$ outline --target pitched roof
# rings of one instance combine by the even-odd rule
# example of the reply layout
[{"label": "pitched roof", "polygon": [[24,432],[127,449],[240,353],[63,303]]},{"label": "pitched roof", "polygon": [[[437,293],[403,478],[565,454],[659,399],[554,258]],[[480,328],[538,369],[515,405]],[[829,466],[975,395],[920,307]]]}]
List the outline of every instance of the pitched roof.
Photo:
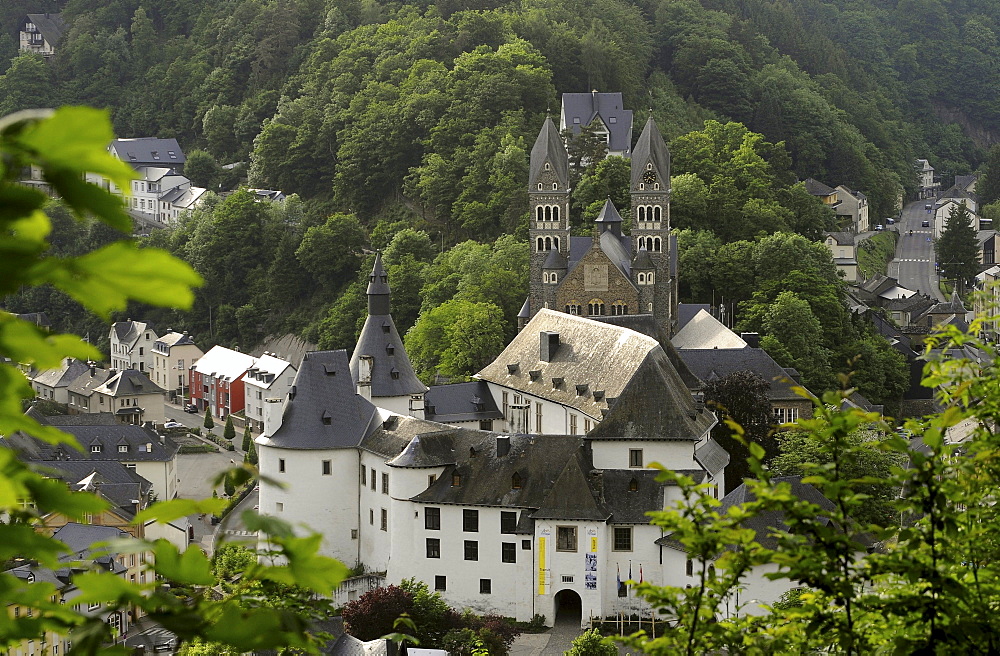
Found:
[{"label": "pitched roof", "polygon": [[651,115],[647,121],[632,152],[632,159],[630,189],[637,190],[642,178],[647,161],[652,162],[653,166],[663,185],[662,192],[670,189],[670,153]]},{"label": "pitched roof", "polygon": [[119,342],[126,344],[131,347],[146,330],[154,330],[153,326],[150,322],[142,321],[134,321],[130,320],[117,322],[112,325],[112,329]]},{"label": "pitched roof", "polygon": [[[664,488],[674,485],[657,481],[658,471],[649,469],[627,470],[606,469],[594,471],[595,484],[598,488],[603,505],[610,513],[609,523],[618,524],[648,524],[650,520],[647,512],[664,510]],[[699,482],[704,479],[705,472],[688,470],[680,472],[692,477]]]},{"label": "pitched roof", "polygon": [[824,232],[824,238],[831,238],[839,245],[855,245],[856,241],[856,234],[851,232]]},{"label": "pitched roof", "polygon": [[428,389],[425,395],[425,417],[430,420],[447,423],[482,420],[503,419],[503,414],[498,409],[486,381],[472,381],[471,382],[434,386]]},{"label": "pitched roof", "polygon": [[53,46],[57,44],[65,31],[66,25],[61,13],[46,13],[42,14],[27,14],[27,18],[34,24],[47,42]]},{"label": "pitched roof", "polygon": [[675,334],[671,340],[675,348],[680,350],[689,349],[739,349],[748,347],[748,343],[705,310],[701,310],[691,319]]},{"label": "pitched roof", "polygon": [[103,385],[111,375],[111,370],[102,369],[94,367],[86,371],[76,378],[68,387],[68,391],[73,394],[88,397],[93,394],[94,390]]},{"label": "pitched roof", "polygon": [[589,520],[606,521],[612,515],[595,496],[586,472],[593,468],[583,461],[582,455],[579,449],[565,463],[554,482],[548,489],[538,509],[532,515],[533,519]]},{"label": "pitched roof", "polygon": [[547,117],[531,150],[528,181],[529,187],[534,188],[544,169],[545,161],[549,162],[557,179],[563,183],[563,189],[568,185],[569,177],[569,169],[568,154],[557,129],[551,119]]},{"label": "pitched roof", "polygon": [[112,375],[102,384],[94,389],[94,391],[116,397],[138,395],[162,394],[166,391],[153,383],[144,372],[138,370],[131,369],[118,372]]},{"label": "pitched roof", "polygon": [[72,358],[66,358],[60,367],[39,372],[32,377],[33,382],[42,385],[53,388],[60,387],[67,387],[80,376],[89,371],[89,365],[79,360]]},{"label": "pitched roof", "polygon": [[730,454],[711,436],[705,441],[696,447],[694,456],[697,462],[708,472],[714,475],[720,474],[730,461]]},{"label": "pitched roof", "polygon": [[372,398],[395,397],[423,393],[428,389],[416,375],[390,313],[391,292],[388,283],[388,277],[381,263],[381,254],[377,253],[367,292],[369,300],[369,313],[350,360],[350,375],[356,384],[360,382],[363,368],[362,357],[370,358],[370,394]]},{"label": "pitched roof", "polygon": [[599,213],[595,220],[596,223],[621,223],[623,220],[610,198],[607,198]]},{"label": "pitched roof", "polygon": [[93,549],[96,544],[121,539],[131,539],[131,535],[119,528],[70,522],[56,530],[52,537],[66,544],[72,552],[79,554]]},{"label": "pitched roof", "polygon": [[375,406],[357,393],[345,350],[309,352],[303,359],[286,403],[281,426],[272,436],[258,438],[258,443],[281,448],[296,449],[332,449],[358,447],[366,437],[378,427],[379,419]]},{"label": "pitched roof", "polygon": [[148,427],[119,423],[111,425],[95,425],[53,424],[62,431],[73,435],[82,447],[81,452],[66,445],[52,445],[22,433],[15,433],[2,439],[2,444],[18,453],[23,459],[44,461],[59,460],[106,460],[130,462],[164,462],[174,459],[180,446],[168,436],[161,436]]},{"label": "pitched roof", "polygon": [[624,152],[627,157],[631,144],[633,112],[623,108],[622,93],[600,93],[595,91],[587,93],[563,93],[562,98],[561,125],[571,129],[576,135],[582,127],[590,124],[598,117],[609,132],[609,151]]},{"label": "pitched roof", "polygon": [[255,359],[253,365],[248,369],[244,380],[246,384],[265,389],[269,389],[282,375],[292,367],[291,363],[287,361],[269,354],[264,354]]},{"label": "pitched roof", "polygon": [[232,381],[239,379],[254,363],[255,358],[251,355],[216,345],[201,357],[194,366],[194,370],[206,376]]},{"label": "pitched roof", "polygon": [[187,332],[181,333],[175,331],[171,331],[157,338],[153,346],[165,349],[175,346],[194,345],[195,343]]},{"label": "pitched roof", "polygon": [[829,196],[835,192],[835,190],[827,185],[812,178],[809,178],[804,181],[805,190],[810,194],[816,196]]},{"label": "pitched roof", "polygon": [[608,315],[592,318],[596,321],[630,329],[655,339],[666,354],[671,364],[689,390],[697,390],[701,388],[703,382],[690,371],[654,316],[650,314],[631,314],[614,316]]},{"label": "pitched roof", "polygon": [[172,166],[185,164],[186,158],[176,139],[163,139],[152,137],[114,139],[108,149],[123,161],[136,167],[144,166],[168,164]]},{"label": "pitched roof", "polygon": [[677,330],[681,329],[702,310],[708,311],[711,314],[711,305],[707,304],[698,304],[678,303],[677,308]]},{"label": "pitched roof", "polygon": [[152,487],[152,483],[118,461],[85,460],[56,460],[54,461],[32,461],[28,463],[32,468],[46,476],[62,480],[78,491],[85,490],[97,492],[112,502],[128,516],[133,515],[136,511],[134,500],[139,500],[143,505]]},{"label": "pitched roof", "polygon": [[747,347],[742,349],[692,349],[679,351],[681,356],[694,373],[707,383],[727,376],[735,372],[744,370],[753,372],[768,382],[770,386],[768,396],[771,401],[804,400],[791,389],[799,384],[790,378],[790,374],[776,362],[763,349]]},{"label": "pitched roof", "polygon": [[88,413],[68,415],[43,415],[33,406],[25,413],[44,425],[61,426],[81,425],[92,426],[114,426],[120,423],[113,413],[105,412]]}]

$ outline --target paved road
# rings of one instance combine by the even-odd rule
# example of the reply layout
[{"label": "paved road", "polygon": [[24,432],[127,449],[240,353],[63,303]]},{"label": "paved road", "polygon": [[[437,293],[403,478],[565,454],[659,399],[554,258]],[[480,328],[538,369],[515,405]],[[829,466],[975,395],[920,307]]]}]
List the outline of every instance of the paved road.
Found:
[{"label": "paved road", "polygon": [[935,260],[932,227],[922,227],[922,221],[930,221],[933,226],[932,215],[925,210],[926,200],[920,200],[909,203],[904,207],[901,220],[898,224],[900,235],[895,258],[889,265],[888,274],[898,280],[901,286],[926,294],[941,301],[946,300],[939,290],[935,270]]},{"label": "paved road", "polygon": [[[184,412],[179,405],[165,403],[165,416],[168,421],[176,421],[189,428],[203,428],[204,414],[192,414]],[[215,430],[216,434],[220,434],[220,428],[217,421]]]}]

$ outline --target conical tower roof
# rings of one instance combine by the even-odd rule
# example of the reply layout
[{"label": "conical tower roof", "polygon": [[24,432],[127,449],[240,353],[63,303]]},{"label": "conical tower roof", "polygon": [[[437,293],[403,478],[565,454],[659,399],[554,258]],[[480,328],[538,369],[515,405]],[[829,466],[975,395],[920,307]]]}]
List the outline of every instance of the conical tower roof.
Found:
[{"label": "conical tower roof", "polygon": [[632,152],[631,189],[637,190],[646,169],[647,162],[651,162],[655,173],[660,181],[662,191],[668,191],[670,184],[670,156],[669,151],[651,115],[647,121]]},{"label": "conical tower roof", "polygon": [[623,220],[610,198],[608,198],[595,220],[596,223],[622,223]]},{"label": "conical tower roof", "polygon": [[529,188],[534,189],[544,170],[544,163],[549,162],[555,175],[560,183],[561,189],[566,191],[569,181],[569,167],[568,154],[557,129],[551,118],[547,117],[532,148],[530,156],[529,179]]}]

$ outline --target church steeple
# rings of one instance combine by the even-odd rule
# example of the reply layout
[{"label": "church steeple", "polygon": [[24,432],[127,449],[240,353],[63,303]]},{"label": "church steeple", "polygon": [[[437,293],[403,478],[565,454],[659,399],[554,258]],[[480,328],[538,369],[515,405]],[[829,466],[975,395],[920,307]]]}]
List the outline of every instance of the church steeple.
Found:
[{"label": "church steeple", "polygon": [[532,316],[542,307],[554,307],[556,282],[562,280],[562,273],[546,271],[545,266],[551,254],[556,253],[564,263],[569,257],[571,241],[569,213],[569,165],[568,152],[551,117],[546,119],[531,150],[529,168],[529,233],[531,241],[530,265],[531,269],[529,311]]},{"label": "church steeple", "polygon": [[388,276],[382,264],[381,257],[381,252],[377,250],[375,262],[372,271],[369,277],[369,283],[367,291],[368,299],[368,311],[369,315],[386,315],[390,314],[391,299],[390,288],[388,282]]}]

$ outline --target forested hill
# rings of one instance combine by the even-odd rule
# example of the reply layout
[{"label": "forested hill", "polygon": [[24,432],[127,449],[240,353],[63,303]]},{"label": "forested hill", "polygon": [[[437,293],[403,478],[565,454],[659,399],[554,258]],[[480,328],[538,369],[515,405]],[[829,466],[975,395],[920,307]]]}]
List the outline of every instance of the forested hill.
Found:
[{"label": "forested hill", "polygon": [[[974,169],[1000,129],[997,26],[1000,4],[985,0],[574,0],[379,2],[375,0],[8,0],[0,5],[0,114],[31,106],[82,103],[110,108],[118,135],[176,137],[187,152],[203,150],[197,183],[217,184],[216,164],[245,162],[250,184],[296,194],[303,200],[283,209],[255,208],[239,195],[199,210],[171,235],[157,234],[154,241],[191,260],[208,279],[194,314],[172,320],[219,341],[248,345],[263,332],[294,330],[329,346],[350,346],[364,292],[355,272],[366,266],[361,253],[374,247],[395,247],[396,259],[387,254],[404,331],[418,316],[450,301],[495,307],[509,327],[523,292],[527,154],[546,112],[557,114],[561,92],[621,91],[640,122],[649,110],[676,152],[675,225],[708,229],[724,243],[787,229],[814,238],[825,225],[794,182],[810,177],[867,193],[874,218],[893,214],[899,193],[915,189],[914,157],[926,157],[945,178]],[[18,22],[26,12],[61,11],[69,27],[55,58],[14,57]],[[582,173],[577,188],[588,200],[621,197],[614,164]],[[513,277],[497,278],[490,267],[501,266]],[[576,222],[588,206],[577,199]]]}]

